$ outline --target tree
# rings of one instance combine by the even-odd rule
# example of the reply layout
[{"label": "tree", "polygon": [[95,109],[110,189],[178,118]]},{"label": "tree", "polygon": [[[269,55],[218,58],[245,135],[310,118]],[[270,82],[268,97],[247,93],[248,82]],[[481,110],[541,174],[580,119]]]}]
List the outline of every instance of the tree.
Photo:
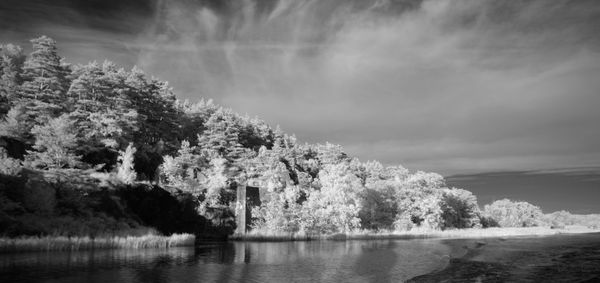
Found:
[{"label": "tree", "polygon": [[[20,104],[24,108],[25,116],[21,122],[27,129],[27,131],[31,130],[33,126],[47,124],[49,120],[55,118],[62,112],[66,102],[66,88],[68,84],[68,80],[66,79],[67,69],[61,62],[62,59],[58,56],[55,41],[48,37],[44,36],[31,40],[33,47],[33,52],[24,60],[21,76],[9,75],[15,81],[22,82],[13,96],[12,105]],[[14,62],[15,67],[10,67],[14,70],[8,73],[18,72],[20,63]],[[14,55],[20,58],[20,55]]]},{"label": "tree", "polygon": [[30,135],[30,131],[31,127],[26,124],[27,119],[26,112],[26,108],[22,105],[16,105],[10,109],[4,118],[4,121],[0,122],[0,136],[8,137],[19,140],[23,141],[27,139]]},{"label": "tree", "polygon": [[503,199],[484,206],[484,215],[492,219],[502,227],[528,227],[541,225],[543,214],[540,208],[527,202],[512,201],[508,199]]},{"label": "tree", "polygon": [[392,229],[394,224],[398,209],[397,208],[397,203],[393,197],[394,194],[393,187],[383,187],[374,186],[374,188],[367,188],[360,192],[361,205],[361,209],[359,212],[359,217],[361,221],[361,225],[363,229],[377,230],[384,229]]},{"label": "tree", "polygon": [[168,185],[175,187],[185,192],[189,192],[197,195],[201,190],[202,175],[200,172],[203,168],[207,167],[205,160],[201,158],[199,154],[196,153],[197,147],[193,146],[186,140],[184,140],[176,156],[165,155],[163,164],[161,166],[161,171],[165,178]]},{"label": "tree", "polygon": [[276,193],[271,193],[267,200],[261,200],[261,205],[252,208],[252,215],[255,219],[253,223],[254,228],[269,231],[294,232],[304,231],[306,224],[302,209],[302,204],[298,203],[298,199],[305,193],[303,189],[297,186],[286,186]]},{"label": "tree", "polygon": [[443,187],[445,183],[444,177],[436,173],[419,171],[409,176],[404,182],[404,186],[413,189],[424,189],[422,190],[431,189],[437,189]]},{"label": "tree", "polygon": [[[176,99],[168,83],[154,79],[149,81],[146,78],[145,73],[140,69],[135,67],[128,73],[124,82],[126,87],[125,92],[127,98],[130,103],[130,107],[137,111],[139,128],[136,134],[136,144],[142,144],[152,147],[162,142],[167,152],[174,150],[179,146],[178,137],[181,135],[178,120],[182,114],[176,107]],[[152,149],[163,153],[161,148]]]},{"label": "tree", "polygon": [[22,76],[24,81],[22,85],[21,92],[23,98],[37,100],[46,103],[56,105],[60,105],[66,101],[65,97],[67,84],[66,75],[66,71],[61,63],[62,58],[57,53],[56,42],[52,39],[46,36],[42,36],[31,40],[33,47],[33,51],[25,61]]},{"label": "tree", "polygon": [[361,164],[364,180],[365,190],[360,193],[362,204],[362,208],[359,214],[363,228],[378,230],[379,229],[392,229],[398,213],[398,203],[396,199],[396,195],[397,191],[408,172],[407,170],[400,166],[396,167],[385,167],[380,163],[376,161],[369,161]]},{"label": "tree", "polygon": [[234,117],[230,111],[222,110],[217,110],[208,120],[205,125],[206,129],[203,133],[198,136],[198,145],[206,156],[213,155],[215,154],[224,158],[234,163],[239,158],[245,150],[239,142],[239,129]]},{"label": "tree", "polygon": [[87,112],[96,112],[106,110],[109,106],[108,102],[111,93],[110,84],[106,81],[106,77],[104,72],[100,66],[96,62],[92,62],[87,65],[77,66],[74,70],[72,74],[74,78],[68,90],[67,95],[75,109]]},{"label": "tree", "polygon": [[442,217],[444,221],[443,228],[466,228],[481,227],[479,206],[478,206],[476,197],[469,191],[461,189],[453,188],[451,189],[443,189],[444,202],[445,206],[443,209],[443,213]]},{"label": "tree", "polygon": [[81,157],[76,155],[74,151],[78,143],[77,137],[75,133],[74,123],[70,118],[68,114],[64,114],[56,118],[50,120],[47,125],[35,125],[31,131],[35,139],[35,143],[33,146],[34,151],[29,151],[26,160],[31,167],[38,168],[63,168],[67,167],[72,168],[82,165],[80,161]]},{"label": "tree", "polygon": [[21,47],[10,44],[5,45],[0,45],[0,117],[2,117],[14,104],[17,98],[17,94],[22,80],[21,76],[22,72],[23,64],[25,60],[25,55],[24,55]]},{"label": "tree", "polygon": [[235,193],[235,189],[232,189],[230,179],[227,170],[227,160],[221,157],[217,157],[210,160],[209,168],[203,172],[204,176],[201,185],[204,188],[198,196],[199,202],[198,210],[200,214],[211,220],[214,224],[221,225],[233,221],[234,213]]},{"label": "tree", "polygon": [[302,208],[300,201],[301,197],[307,195],[305,189],[299,186],[294,185],[290,177],[290,173],[286,165],[282,162],[282,158],[276,150],[269,150],[263,145],[259,150],[258,155],[251,161],[252,165],[247,168],[248,176],[262,180],[264,186],[260,188],[261,202],[260,206],[253,208],[252,214],[255,219],[253,224],[255,228],[273,231],[298,232],[301,228]]},{"label": "tree", "polygon": [[137,179],[137,175],[134,169],[134,155],[136,150],[132,143],[130,143],[125,150],[126,151],[121,151],[118,160],[117,178],[126,184],[131,184]]},{"label": "tree", "polygon": [[343,161],[347,160],[348,156],[344,152],[342,146],[329,143],[324,143],[326,144],[321,144],[317,145],[317,149],[318,155],[317,157],[323,167],[330,164],[337,164]]},{"label": "tree", "polygon": [[325,233],[346,232],[356,228],[360,227],[360,220],[358,216],[360,209],[360,203],[358,194],[363,188],[359,178],[350,171],[347,163],[339,163],[325,166],[319,173],[319,177],[321,188],[317,190],[310,191],[307,201],[303,204],[303,217],[301,225],[303,230],[308,231],[314,231]]}]

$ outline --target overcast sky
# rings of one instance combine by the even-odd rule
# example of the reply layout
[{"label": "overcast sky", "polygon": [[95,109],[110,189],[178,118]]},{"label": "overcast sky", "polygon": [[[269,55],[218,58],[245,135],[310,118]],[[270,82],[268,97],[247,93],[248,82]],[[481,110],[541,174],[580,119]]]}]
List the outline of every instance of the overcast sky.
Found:
[{"label": "overcast sky", "polygon": [[600,2],[596,0],[533,0],[529,1],[457,0],[393,1],[358,0],[204,1],[180,0],[173,1],[63,0],[44,1],[4,0],[0,2],[0,42],[17,42],[29,49],[28,39],[43,34],[56,38],[63,56],[70,62],[85,63],[106,58],[128,67],[138,65],[147,72],[171,83],[179,97],[194,100],[204,97],[242,113],[260,117],[307,142],[330,142],[342,144],[350,154],[364,160],[376,159],[388,164],[401,164],[412,170],[435,171],[446,175],[496,171],[517,171],[600,166]]}]

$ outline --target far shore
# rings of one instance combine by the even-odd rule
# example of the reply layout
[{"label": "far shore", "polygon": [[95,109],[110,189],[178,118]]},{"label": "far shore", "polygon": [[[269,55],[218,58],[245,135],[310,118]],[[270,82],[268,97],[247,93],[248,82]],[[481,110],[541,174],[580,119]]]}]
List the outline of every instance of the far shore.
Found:
[{"label": "far shore", "polygon": [[229,237],[230,240],[239,241],[302,241],[325,240],[366,240],[389,239],[423,239],[427,238],[446,239],[462,239],[485,238],[510,237],[537,236],[543,236],[563,234],[600,233],[600,229],[594,229],[583,226],[565,226],[567,227],[557,229],[549,227],[517,227],[495,228],[479,228],[440,230],[415,229],[407,231],[356,231],[345,233],[340,233],[325,235],[318,234],[300,233],[269,232],[261,231],[249,231],[246,235],[236,234]]},{"label": "far shore", "polygon": [[[415,229],[407,231],[354,231],[346,233],[327,234],[291,233],[278,232],[250,231],[246,235],[235,234],[230,236],[227,240],[238,241],[271,242],[284,241],[308,241],[331,240],[337,241],[352,240],[418,239],[465,239],[488,238],[519,237],[545,236],[563,234],[600,233],[600,229],[593,229],[582,226],[568,226],[560,229],[555,229],[548,227],[499,228],[467,229],[437,230]],[[105,249],[133,249],[156,248],[166,248],[188,246],[194,246],[196,242],[196,236],[189,234],[174,234],[170,236],[151,235],[118,237],[100,237],[92,238],[87,236],[81,237],[52,236],[34,237],[0,238],[0,253],[47,251],[63,251]]]},{"label": "far shore", "polygon": [[98,237],[92,238],[87,236],[81,237],[52,236],[36,237],[0,238],[0,253],[13,252],[46,251],[61,251],[80,250],[103,249],[132,249],[155,248],[165,248],[185,246],[195,246],[195,236],[190,234],[174,234],[170,236],[150,235],[141,236],[130,236],[122,237],[118,236],[112,237]]}]

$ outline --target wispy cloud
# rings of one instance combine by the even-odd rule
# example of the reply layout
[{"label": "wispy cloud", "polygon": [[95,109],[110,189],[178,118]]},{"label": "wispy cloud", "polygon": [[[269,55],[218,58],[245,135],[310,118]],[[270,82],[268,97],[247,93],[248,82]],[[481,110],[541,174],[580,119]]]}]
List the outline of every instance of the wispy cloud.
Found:
[{"label": "wispy cloud", "polygon": [[241,112],[259,116],[296,134],[301,141],[318,142],[329,141],[343,144],[350,153],[364,159],[378,159],[389,164],[402,164],[409,168],[433,170],[446,174],[495,170],[525,170],[599,165],[600,161],[600,128],[596,125],[600,118],[600,94],[600,6],[595,0],[517,1],[468,0],[382,1],[315,1],[194,1],[139,1],[140,12],[131,7],[94,14],[65,4],[52,11],[52,5],[39,1],[27,8],[29,15],[48,14],[38,10],[42,7],[57,14],[27,24],[6,28],[2,39],[41,31],[58,38],[68,58],[99,58],[103,56],[128,65],[137,64],[150,73],[168,81],[183,98],[210,97]]}]

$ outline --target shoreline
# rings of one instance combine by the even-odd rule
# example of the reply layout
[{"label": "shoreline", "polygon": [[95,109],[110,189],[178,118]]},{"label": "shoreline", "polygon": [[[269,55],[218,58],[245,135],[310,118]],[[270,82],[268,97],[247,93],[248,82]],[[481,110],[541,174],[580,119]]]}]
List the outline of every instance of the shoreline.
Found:
[{"label": "shoreline", "polygon": [[[561,229],[553,229],[546,227],[507,228],[461,229],[438,231],[416,229],[416,230],[397,232],[383,232],[361,231],[323,235],[324,234],[291,233],[252,231],[244,235],[234,234],[229,237],[227,241],[268,242],[301,241],[336,241],[359,240],[399,240],[422,239],[474,239],[520,237],[529,237],[577,234],[600,233],[600,229],[592,229],[585,227],[575,226]],[[68,251],[102,249],[140,249],[165,248],[189,246],[195,246],[197,237],[191,234],[174,234],[170,236],[153,235],[102,237],[92,238],[88,236],[79,237],[53,236],[8,238],[0,237],[0,254],[5,253],[47,251]]]},{"label": "shoreline", "polygon": [[187,246],[194,246],[196,238],[193,234],[174,234],[170,236],[153,235],[133,236],[128,236],[122,237],[118,236],[110,237],[102,237],[92,238],[87,236],[79,237],[52,236],[36,237],[6,238],[0,238],[0,253],[30,252],[41,251],[69,251],[82,250],[105,249],[134,249],[157,248],[165,248]]},{"label": "shoreline", "polygon": [[361,231],[323,235],[324,234],[294,233],[251,231],[245,235],[235,234],[229,237],[228,240],[237,241],[262,242],[295,241],[309,241],[332,240],[344,241],[345,240],[373,240],[396,239],[400,240],[419,239],[470,239],[485,238],[545,236],[566,234],[600,233],[600,229],[593,229],[581,226],[568,226],[561,229],[553,229],[549,227],[530,227],[516,228],[512,227],[502,228],[477,228],[442,230],[428,230],[416,229],[408,231],[396,232],[383,232]]}]

